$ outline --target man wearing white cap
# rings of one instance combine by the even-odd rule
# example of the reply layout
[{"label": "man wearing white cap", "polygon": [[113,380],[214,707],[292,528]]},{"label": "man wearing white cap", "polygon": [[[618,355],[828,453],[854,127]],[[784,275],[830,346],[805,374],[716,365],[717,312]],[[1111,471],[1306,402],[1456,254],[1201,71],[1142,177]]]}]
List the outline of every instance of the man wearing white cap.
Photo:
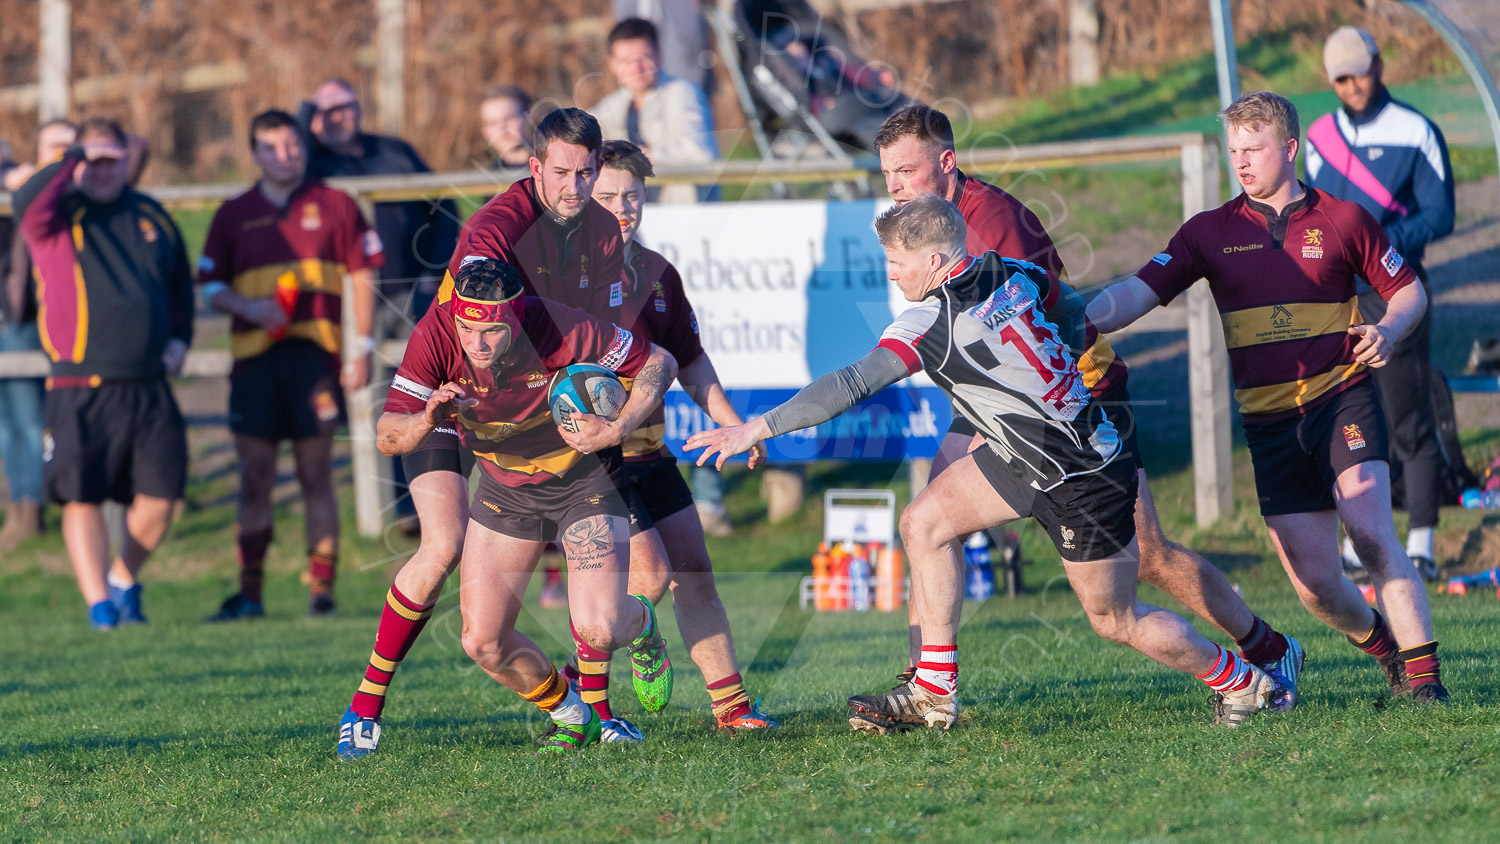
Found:
[{"label": "man wearing white cap", "polygon": [[[1442,131],[1413,107],[1393,99],[1382,81],[1383,63],[1377,43],[1368,32],[1346,25],[1332,32],[1325,45],[1323,65],[1343,107],[1314,121],[1307,132],[1306,172],[1308,185],[1363,206],[1381,224],[1389,241],[1410,263],[1425,287],[1428,277],[1421,263],[1426,245],[1450,233],[1454,226],[1454,182]],[[1410,526],[1406,550],[1426,580],[1437,579],[1432,537],[1437,524],[1444,465],[1430,406],[1430,354],[1431,310],[1397,346],[1386,367],[1374,371],[1391,434],[1392,456],[1400,461]],[[1384,303],[1367,284],[1360,283],[1360,310],[1366,320],[1378,320],[1384,312]],[[1346,539],[1343,556],[1352,564],[1357,558]]]}]

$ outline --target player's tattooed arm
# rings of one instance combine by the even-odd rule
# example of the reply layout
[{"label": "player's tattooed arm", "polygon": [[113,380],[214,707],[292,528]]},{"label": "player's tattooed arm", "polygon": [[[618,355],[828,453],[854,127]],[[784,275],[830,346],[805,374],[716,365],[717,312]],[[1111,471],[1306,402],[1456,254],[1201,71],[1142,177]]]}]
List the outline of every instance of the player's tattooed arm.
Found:
[{"label": "player's tattooed arm", "polygon": [[649,357],[635,377],[630,395],[618,421],[626,434],[635,430],[661,401],[666,391],[679,374],[676,359],[662,347],[652,343]]},{"label": "player's tattooed arm", "polygon": [[587,414],[575,413],[573,417],[578,426],[575,432],[560,431],[566,443],[585,455],[621,444],[633,432],[638,429],[653,409],[659,405],[667,388],[677,376],[677,364],[671,353],[652,343],[648,358],[636,375],[627,402],[613,422]]},{"label": "player's tattooed arm", "polygon": [[430,432],[439,425],[478,403],[477,399],[468,398],[462,387],[451,382],[443,385],[431,394],[423,411],[416,413],[383,413],[377,422],[377,446],[382,453],[388,456],[398,456],[414,452]]},{"label": "player's tattooed arm", "polygon": [[578,571],[598,570],[603,568],[607,559],[616,553],[615,535],[608,516],[596,515],[576,521],[564,531],[562,537],[565,556],[571,570]]}]

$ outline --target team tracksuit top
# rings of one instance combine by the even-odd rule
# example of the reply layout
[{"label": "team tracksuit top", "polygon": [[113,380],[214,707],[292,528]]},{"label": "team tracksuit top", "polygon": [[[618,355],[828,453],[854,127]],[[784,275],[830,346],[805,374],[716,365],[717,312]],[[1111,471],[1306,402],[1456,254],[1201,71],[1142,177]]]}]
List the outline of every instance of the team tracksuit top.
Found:
[{"label": "team tracksuit top", "polygon": [[170,339],[192,342],[194,299],[191,270],[178,229],[158,202],[128,187],[114,203],[95,203],[73,187],[73,175],[84,159],[76,148],[38,174],[18,193],[16,205],[21,230],[31,254],[37,281],[38,318],[42,345],[52,362],[51,386],[95,386],[104,381],[164,378],[163,352]]},{"label": "team tracksuit top", "polygon": [[1452,232],[1454,225],[1454,179],[1442,133],[1433,123],[1409,105],[1392,99],[1386,90],[1363,115],[1353,116],[1343,107],[1320,118],[1309,127],[1306,166],[1308,184],[1338,198],[1358,203],[1376,219],[1397,251],[1410,263],[1420,265],[1427,244]]}]

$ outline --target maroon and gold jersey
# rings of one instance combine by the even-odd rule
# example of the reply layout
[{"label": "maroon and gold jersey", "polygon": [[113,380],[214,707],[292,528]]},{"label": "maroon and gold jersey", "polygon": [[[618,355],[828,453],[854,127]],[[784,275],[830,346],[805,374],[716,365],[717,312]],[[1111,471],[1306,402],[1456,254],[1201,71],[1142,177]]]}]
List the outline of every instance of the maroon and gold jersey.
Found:
[{"label": "maroon and gold jersey", "polygon": [[1355,203],[1340,200],[1316,189],[1307,189],[1305,197],[1288,205],[1281,214],[1242,195],[1216,209],[1197,214],[1177,231],[1167,247],[1136,273],[1166,305],[1200,278],[1207,278],[1221,316],[1240,408],[1246,416],[1294,415],[1358,382],[1367,375],[1367,367],[1355,360],[1353,350],[1359,339],[1346,329],[1361,322],[1355,287],[1355,277],[1363,277],[1387,300],[1416,277],[1371,216]]},{"label": "maroon and gold jersey", "polygon": [[650,343],[630,331],[555,302],[527,296],[519,336],[496,365],[476,370],[462,350],[449,303],[430,308],[412,333],[383,409],[389,413],[421,413],[433,391],[446,382],[455,382],[480,403],[460,413],[456,426],[464,446],[473,451],[486,472],[501,484],[514,487],[544,482],[565,475],[583,456],[565,443],[552,419],[547,398],[553,373],[574,363],[595,363],[619,374],[628,389],[649,356]]},{"label": "maroon and gold jersey", "polygon": [[[1056,280],[1067,283],[1067,271],[1054,243],[1037,216],[1018,199],[1004,190],[975,178],[965,176],[960,170],[959,198],[956,204],[967,225],[966,248],[971,255],[982,255],[992,250],[1001,256],[1029,262],[1042,267]],[[1077,364],[1084,381],[1095,397],[1103,397],[1113,389],[1124,386],[1127,379],[1127,368],[1123,360],[1116,355],[1108,340],[1100,335],[1092,323],[1085,323],[1084,349],[1078,356]]]},{"label": "maroon and gold jersey", "polygon": [[[625,286],[620,305],[603,314],[595,314],[631,329],[636,335],[662,347],[675,358],[680,371],[703,355],[697,320],[678,271],[664,256],[637,243],[631,250],[625,265]],[[626,461],[646,461],[668,456],[670,452],[664,453],[665,419],[664,405],[658,404],[647,418],[646,422],[622,444]]]},{"label": "maroon and gold jersey", "polygon": [[580,217],[570,225],[558,225],[537,199],[532,179],[523,179],[486,203],[465,223],[435,303],[446,303],[452,295],[453,279],[466,261],[491,257],[511,264],[519,270],[527,293],[598,315],[623,297],[623,248],[615,216],[590,199]]},{"label": "maroon and gold jersey", "polygon": [[231,350],[235,361],[259,355],[283,338],[308,339],[335,356],[340,353],[343,280],[345,272],[379,268],[385,262],[381,242],[350,196],[315,180],[308,180],[292,194],[285,208],[277,208],[255,187],[221,205],[212,220],[198,268],[198,284],[224,283],[246,298],[274,297],[288,313],[288,324],[272,333],[235,315],[231,322]]}]

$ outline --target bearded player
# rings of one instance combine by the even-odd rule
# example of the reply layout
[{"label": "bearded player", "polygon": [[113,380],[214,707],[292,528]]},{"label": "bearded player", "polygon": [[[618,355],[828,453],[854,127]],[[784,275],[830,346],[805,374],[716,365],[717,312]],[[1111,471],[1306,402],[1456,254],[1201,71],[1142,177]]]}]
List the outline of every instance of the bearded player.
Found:
[{"label": "bearded player", "polygon": [[[670,586],[675,611],[689,655],[702,671],[717,725],[724,730],[774,729],[776,722],[752,706],[738,668],[729,621],[716,587],[695,502],[670,450],[664,445],[665,411],[660,406],[624,443],[624,495],[631,509],[630,591],[659,601]],[[685,391],[721,426],[742,424],[699,340],[698,325],[678,272],[662,255],[637,241],[646,195],[646,179],[654,175],[651,163],[637,146],[627,141],[609,140],[602,145],[599,175],[593,186],[593,198],[617,218],[625,247],[625,278],[619,305],[596,315],[630,327],[631,331],[666,348],[679,363],[678,379]],[[604,741],[641,741],[645,737],[628,721],[612,714],[608,698],[609,657],[579,642],[575,675],[584,700],[596,708],[604,722]],[[749,458],[752,469],[765,460],[764,446],[754,447]]]},{"label": "bearded player", "polygon": [[[1140,555],[1139,578],[1169,595],[1235,640],[1243,656],[1271,675],[1285,692],[1275,702],[1276,709],[1289,710],[1295,705],[1297,687],[1305,655],[1299,642],[1276,631],[1252,612],[1218,569],[1198,554],[1166,538],[1160,523],[1138,445],[1133,407],[1127,389],[1127,366],[1092,324],[1086,322],[1082,350],[1077,359],[1080,374],[1095,399],[1109,409],[1124,445],[1137,461],[1138,498],[1134,516]],[[913,105],[895,113],[883,123],[875,139],[888,191],[899,206],[921,195],[938,195],[957,206],[967,225],[967,250],[977,256],[989,251],[1038,264],[1065,286],[1069,276],[1055,245],[1036,214],[1008,192],[965,174],[957,166],[953,131],[947,115],[926,105]],[[933,463],[931,477],[937,477],[955,460],[983,444],[972,423],[957,413]],[[909,602],[911,643],[908,667],[898,681],[904,683],[913,677],[922,650],[916,618],[917,600]]]},{"label": "bearded player", "polygon": [[[622,247],[615,218],[588,198],[597,170],[597,156],[601,138],[594,118],[578,109],[558,109],[536,126],[536,154],[531,160],[531,175],[484,205],[465,225],[433,307],[451,302],[454,278],[468,258],[494,258],[515,267],[528,294],[544,288],[556,291],[555,299],[586,307],[597,287],[611,288],[603,279],[621,279]],[[419,549],[398,573],[386,599],[372,652],[341,726],[340,755],[361,755],[372,751],[394,674],[427,623],[447,578],[460,560],[468,519],[469,478],[475,456],[461,445],[458,431],[450,420],[441,424],[401,459],[422,529]],[[356,741],[349,738],[351,722],[366,733]]]}]

